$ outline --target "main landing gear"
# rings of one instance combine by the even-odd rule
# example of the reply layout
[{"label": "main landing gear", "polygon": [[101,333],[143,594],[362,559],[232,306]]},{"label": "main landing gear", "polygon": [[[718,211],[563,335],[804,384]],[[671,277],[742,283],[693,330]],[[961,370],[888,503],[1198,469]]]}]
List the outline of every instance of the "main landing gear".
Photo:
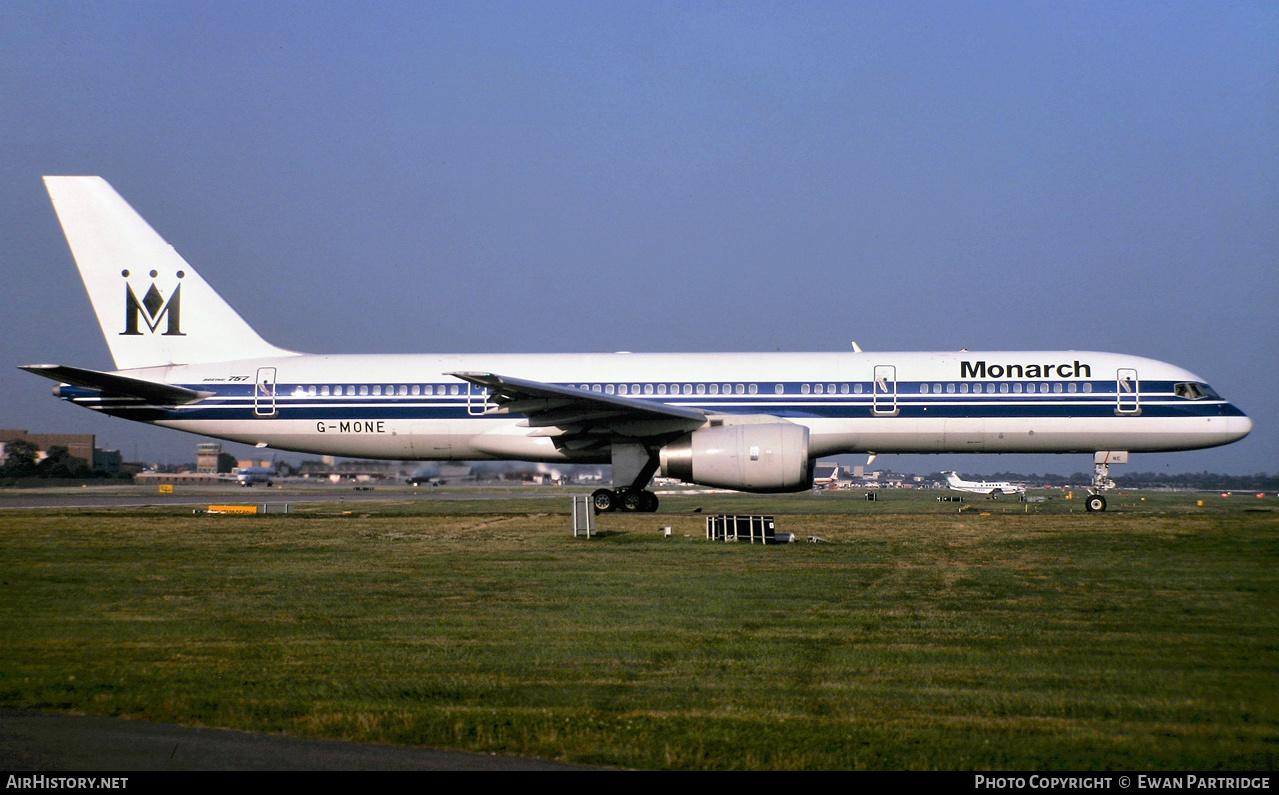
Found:
[{"label": "main landing gear", "polygon": [[596,513],[613,512],[619,510],[627,512],[655,512],[658,507],[658,497],[645,488],[659,467],[659,460],[655,452],[641,443],[619,439],[611,443],[611,459],[614,484],[630,484],[614,489],[597,489],[591,497]]},{"label": "main landing gear", "polygon": [[597,513],[612,512],[619,510],[630,512],[655,512],[658,507],[658,497],[650,491],[631,488],[626,488],[614,490],[601,488],[595,491],[592,496],[592,503]]}]

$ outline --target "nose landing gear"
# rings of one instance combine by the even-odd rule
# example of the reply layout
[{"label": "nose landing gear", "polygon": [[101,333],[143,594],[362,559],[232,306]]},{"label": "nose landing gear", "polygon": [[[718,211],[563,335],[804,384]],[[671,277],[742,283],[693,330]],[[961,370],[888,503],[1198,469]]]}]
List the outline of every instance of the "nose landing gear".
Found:
[{"label": "nose landing gear", "polygon": [[1094,456],[1094,470],[1092,484],[1085,505],[1087,512],[1102,512],[1106,510],[1107,504],[1102,492],[1108,489],[1115,488],[1116,484],[1109,476],[1109,468],[1111,464],[1128,464],[1128,451],[1097,451]]}]

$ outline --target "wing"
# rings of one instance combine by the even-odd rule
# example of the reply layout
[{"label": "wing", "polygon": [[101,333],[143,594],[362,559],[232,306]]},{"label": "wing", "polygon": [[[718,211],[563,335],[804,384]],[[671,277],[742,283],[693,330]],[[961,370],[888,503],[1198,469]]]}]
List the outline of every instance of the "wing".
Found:
[{"label": "wing", "polygon": [[214,394],[156,382],[92,370],[59,365],[44,364],[23,366],[19,368],[64,384],[100,392],[102,397],[131,399],[136,402],[157,405],[179,405],[194,402]]},{"label": "wing", "polygon": [[478,372],[455,372],[448,374],[489,390],[487,415],[524,415],[523,426],[547,430],[533,435],[596,438],[617,436],[639,438],[658,437],[688,432],[703,426],[708,418],[698,409],[645,399],[618,396],[583,389]]}]

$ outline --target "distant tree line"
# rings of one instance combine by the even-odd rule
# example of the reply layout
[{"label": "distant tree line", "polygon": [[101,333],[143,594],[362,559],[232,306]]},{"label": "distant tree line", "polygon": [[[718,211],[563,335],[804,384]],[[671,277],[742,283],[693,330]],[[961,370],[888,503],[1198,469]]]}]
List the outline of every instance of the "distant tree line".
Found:
[{"label": "distant tree line", "polygon": [[[1206,472],[1196,473],[1166,474],[1147,472],[1120,474],[1111,469],[1112,478],[1118,488],[1145,489],[1163,488],[1214,491],[1237,490],[1260,491],[1279,491],[1279,474],[1228,475]],[[1092,477],[1090,473],[1077,472],[1067,476],[1053,473],[1035,474],[1025,474],[1013,472],[999,472],[985,475],[961,473],[961,477],[967,480],[985,480],[1018,482],[1030,485],[1057,485],[1086,487],[1091,484]],[[944,480],[944,475],[937,473],[932,477],[938,480]]]}]

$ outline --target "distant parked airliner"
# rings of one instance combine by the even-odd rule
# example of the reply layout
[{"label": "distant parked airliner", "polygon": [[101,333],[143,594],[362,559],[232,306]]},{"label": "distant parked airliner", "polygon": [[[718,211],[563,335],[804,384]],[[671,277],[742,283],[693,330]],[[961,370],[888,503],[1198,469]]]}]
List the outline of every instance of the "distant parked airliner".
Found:
[{"label": "distant parked airliner", "polygon": [[598,510],[656,511],[657,497],[646,488],[655,473],[693,483],[752,492],[792,492],[811,488],[816,458],[845,453],[1096,453],[1090,510],[1104,510],[1109,464],[1128,451],[1153,452],[1213,447],[1247,436],[1253,422],[1197,376],[1174,365],[1130,355],[1079,351],[879,353],[516,354],[316,355],[284,350],[266,342],[100,177],[45,177],[45,182],[115,363],[113,372],[42,363],[23,368],[59,382],[55,396],[106,414],[258,446],[320,454],[405,460],[494,459],[612,464],[615,487],[594,492]]}]

